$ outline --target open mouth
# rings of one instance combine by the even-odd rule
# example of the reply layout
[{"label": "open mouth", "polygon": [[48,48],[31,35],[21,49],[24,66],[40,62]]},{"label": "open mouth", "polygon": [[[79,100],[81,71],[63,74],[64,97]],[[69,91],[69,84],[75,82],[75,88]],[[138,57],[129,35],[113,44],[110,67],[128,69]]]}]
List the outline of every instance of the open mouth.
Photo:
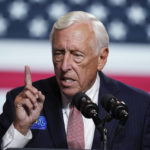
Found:
[{"label": "open mouth", "polygon": [[68,87],[72,85],[75,81],[74,79],[66,77],[65,77],[61,79],[61,83],[64,87]]}]

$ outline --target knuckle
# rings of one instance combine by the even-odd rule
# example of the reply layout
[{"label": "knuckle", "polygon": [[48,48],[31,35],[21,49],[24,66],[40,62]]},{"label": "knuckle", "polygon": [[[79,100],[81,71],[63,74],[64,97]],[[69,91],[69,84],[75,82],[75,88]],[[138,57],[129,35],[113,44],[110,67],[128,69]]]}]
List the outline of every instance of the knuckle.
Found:
[{"label": "knuckle", "polygon": [[25,87],[26,90],[29,90],[30,89],[30,85],[27,84]]},{"label": "knuckle", "polygon": [[35,95],[38,94],[38,90],[35,88],[32,89],[32,90]]},{"label": "knuckle", "polygon": [[27,90],[25,90],[24,93],[25,96],[29,96],[29,91]]}]

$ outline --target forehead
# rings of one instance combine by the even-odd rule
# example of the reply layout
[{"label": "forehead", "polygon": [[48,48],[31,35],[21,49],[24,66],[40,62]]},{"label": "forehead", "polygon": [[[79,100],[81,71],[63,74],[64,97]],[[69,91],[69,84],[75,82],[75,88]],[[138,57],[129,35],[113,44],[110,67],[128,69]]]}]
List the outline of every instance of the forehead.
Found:
[{"label": "forehead", "polygon": [[53,40],[52,42],[56,44],[55,41],[58,43],[60,41],[70,41],[75,40],[79,42],[84,42],[85,40],[89,40],[93,38],[94,34],[92,27],[92,25],[88,22],[83,22],[81,23],[76,23],[67,28],[63,29],[56,29],[53,36]]}]

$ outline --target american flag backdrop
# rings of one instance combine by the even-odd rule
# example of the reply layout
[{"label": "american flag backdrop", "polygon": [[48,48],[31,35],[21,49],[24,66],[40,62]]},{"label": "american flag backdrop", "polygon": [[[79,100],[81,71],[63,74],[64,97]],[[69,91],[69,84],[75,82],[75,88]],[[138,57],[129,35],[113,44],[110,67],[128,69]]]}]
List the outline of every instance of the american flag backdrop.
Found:
[{"label": "american flag backdrop", "polygon": [[24,66],[29,65],[31,69],[33,81],[48,77],[54,75],[51,53],[51,44],[49,41],[49,33],[54,22],[57,18],[69,11],[77,10],[81,10],[89,12],[93,14],[105,24],[110,37],[110,45],[109,49],[110,51],[107,64],[104,69],[105,73],[113,78],[120,80],[130,85],[144,90],[150,93],[150,20],[150,0],[0,0],[0,114],[2,111],[2,107],[5,100],[6,92],[13,88],[24,85]]}]

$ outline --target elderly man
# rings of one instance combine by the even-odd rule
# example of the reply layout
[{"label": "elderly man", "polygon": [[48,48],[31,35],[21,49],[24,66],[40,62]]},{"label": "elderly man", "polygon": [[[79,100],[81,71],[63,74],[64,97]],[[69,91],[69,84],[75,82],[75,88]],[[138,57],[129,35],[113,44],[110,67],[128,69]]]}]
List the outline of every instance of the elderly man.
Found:
[{"label": "elderly man", "polygon": [[[82,149],[100,149],[102,144],[100,139],[100,135],[95,127],[92,119],[87,119],[71,105],[72,98],[76,93],[81,91],[86,93],[94,103],[98,104],[99,110],[99,115],[102,119],[106,114],[105,110],[101,107],[100,102],[102,96],[107,93],[111,94],[121,100],[124,100],[128,107],[129,117],[124,127],[114,140],[113,140],[115,128],[117,127],[117,121],[113,120],[106,124],[109,139],[108,144],[108,150],[111,146],[113,150],[146,150],[150,149],[150,95],[138,89],[133,88],[115,80],[109,78],[101,72],[107,60],[109,50],[108,49],[109,38],[107,33],[103,24],[92,15],[88,13],[79,11],[71,12],[59,18],[53,27],[50,36],[52,44],[52,50],[53,62],[56,76],[43,80],[32,83],[31,79],[30,70],[28,66],[25,67],[25,86],[13,90],[8,93],[6,102],[4,106],[4,110],[0,118],[0,136],[2,149],[13,147],[20,148],[26,147],[41,148],[59,148]],[[71,118],[74,122],[70,123]],[[72,115],[74,112],[74,120]]]}]

